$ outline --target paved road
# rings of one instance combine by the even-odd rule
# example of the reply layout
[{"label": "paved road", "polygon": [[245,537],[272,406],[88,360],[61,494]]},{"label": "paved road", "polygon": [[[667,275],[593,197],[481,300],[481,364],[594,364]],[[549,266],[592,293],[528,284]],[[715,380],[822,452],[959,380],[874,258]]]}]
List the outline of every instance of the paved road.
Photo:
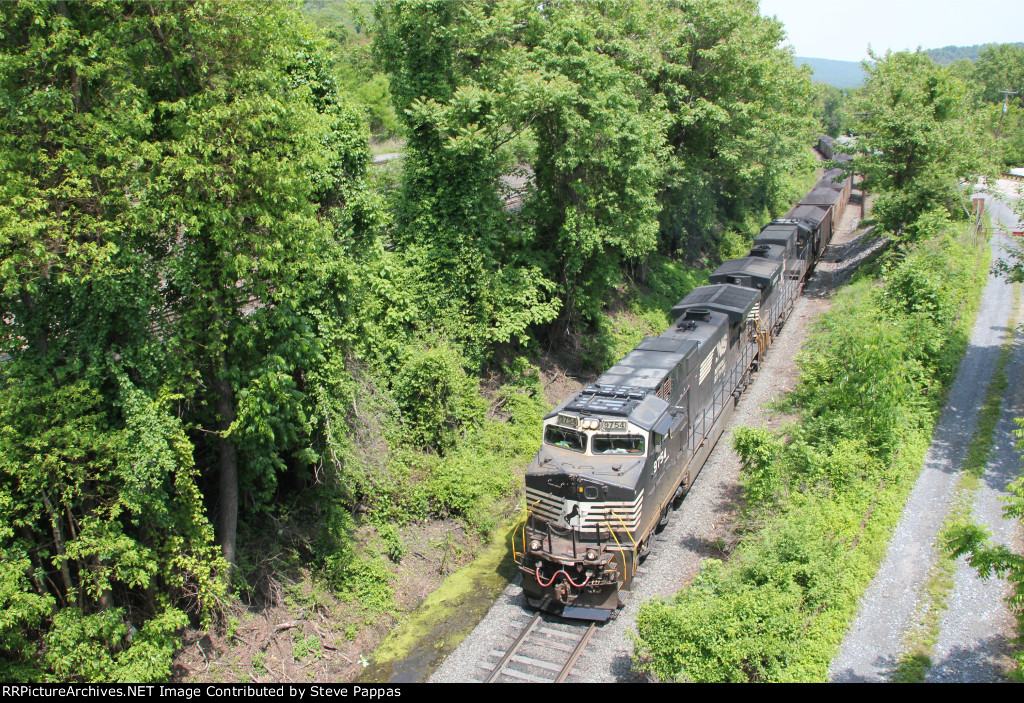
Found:
[{"label": "paved road", "polygon": [[[888,680],[902,653],[905,636],[920,618],[918,596],[937,555],[934,543],[958,488],[960,468],[1003,343],[1009,331],[1006,326],[1013,304],[1012,286],[990,275],[966,354],[960,365],[949,398],[924,461],[922,472],[909,498],[882,565],[865,594],[860,609],[830,669],[830,679],[841,682]],[[971,580],[964,570],[948,603],[950,608],[943,623],[937,653],[942,661],[955,662],[952,652],[978,651],[978,636],[991,644],[1001,631],[994,621],[980,628],[954,634],[949,618],[981,620],[981,614],[970,602],[969,589],[960,585]],[[992,202],[987,207],[992,217],[1017,222],[1011,211],[1002,204]],[[1001,255],[1008,238],[999,235],[992,239],[995,255]],[[940,663],[933,677],[937,680],[966,680],[954,672],[946,679]]]}]

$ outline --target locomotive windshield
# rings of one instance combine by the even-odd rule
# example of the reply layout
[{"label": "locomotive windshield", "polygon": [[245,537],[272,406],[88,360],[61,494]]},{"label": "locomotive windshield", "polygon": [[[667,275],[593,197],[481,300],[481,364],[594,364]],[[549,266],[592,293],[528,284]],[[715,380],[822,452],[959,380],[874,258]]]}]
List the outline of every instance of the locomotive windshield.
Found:
[{"label": "locomotive windshield", "polygon": [[545,430],[544,439],[545,443],[550,445],[569,449],[573,451],[582,453],[586,451],[586,444],[587,438],[585,434],[574,430],[554,425],[548,425]]},{"label": "locomotive windshield", "polygon": [[595,435],[593,439],[592,450],[595,455],[614,454],[630,454],[643,455],[645,448],[645,439],[642,435],[628,434],[616,434],[612,435]]}]

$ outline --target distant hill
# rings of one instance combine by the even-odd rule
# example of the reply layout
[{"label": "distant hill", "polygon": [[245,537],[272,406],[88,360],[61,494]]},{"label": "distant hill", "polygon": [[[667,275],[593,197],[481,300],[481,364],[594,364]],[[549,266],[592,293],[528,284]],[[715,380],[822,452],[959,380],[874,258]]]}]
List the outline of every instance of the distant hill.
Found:
[{"label": "distant hill", "polygon": [[814,73],[813,81],[823,83],[839,88],[851,88],[861,86],[864,79],[861,62],[832,60],[819,58],[797,57],[794,59],[798,65],[809,65]]},{"label": "distant hill", "polygon": [[[814,73],[812,80],[839,88],[852,88],[862,85],[864,78],[860,62],[803,57],[794,57],[797,65],[809,65]],[[992,44],[981,44],[970,46],[948,46],[940,48],[923,50],[936,64],[947,65],[959,59],[977,60],[981,50]],[[1024,42],[1017,42],[1012,45],[1024,47]]]},{"label": "distant hill", "polygon": [[[973,61],[977,60],[981,50],[993,44],[979,44],[981,45],[963,46],[948,46],[936,49],[931,49],[924,51],[933,61],[941,65],[947,65],[959,59],[967,59]],[[1014,46],[1024,47],[1024,42],[1015,42]]]}]

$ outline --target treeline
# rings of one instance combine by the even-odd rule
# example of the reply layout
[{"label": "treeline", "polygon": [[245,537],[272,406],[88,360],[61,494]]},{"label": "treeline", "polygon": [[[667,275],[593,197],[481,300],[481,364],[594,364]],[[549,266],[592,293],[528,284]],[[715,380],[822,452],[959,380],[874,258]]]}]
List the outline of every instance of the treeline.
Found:
[{"label": "treeline", "polygon": [[[361,554],[352,542],[353,514],[380,525],[391,559],[402,558],[392,522],[455,515],[481,531],[496,523],[519,484],[513,463],[531,451],[543,405],[537,370],[527,359],[541,344],[577,346],[625,276],[674,295],[666,257],[715,259],[730,230],[786,209],[792,175],[808,167],[810,81],[777,46],[783,29],[757,13],[756,2],[678,0],[664,3],[395,2],[376,8],[374,42],[363,41],[363,24],[326,36],[285,3],[20,2],[0,4],[0,359],[0,676],[6,680],[150,680],[166,678],[182,626],[208,621],[246,581],[247,562],[238,531],[258,532],[267,514],[295,504],[317,530],[305,559],[336,590],[378,604],[389,596],[383,557]],[[391,94],[409,153],[397,191],[374,187],[366,172],[368,123],[368,107]],[[533,173],[520,211],[506,209],[500,178],[527,162]],[[486,400],[478,387],[481,371],[499,377]],[[350,68],[371,55],[378,62],[354,77]]]},{"label": "treeline", "polygon": [[[982,119],[979,128],[995,140],[991,146],[994,163],[1004,168],[1024,166],[1024,62],[1024,45],[1017,43],[990,44],[967,48],[969,56],[958,56],[947,61],[936,56],[937,50],[916,52],[923,60],[934,62],[936,66],[933,75],[962,81],[965,98]],[[864,115],[870,108],[856,105],[861,88],[843,89],[817,84],[816,88],[815,115],[827,135],[836,136],[864,131],[857,115]],[[866,75],[874,70],[872,62],[863,62],[862,69]]]},{"label": "treeline", "polygon": [[966,46],[958,46],[952,45],[939,48],[926,50],[925,53],[936,63],[940,65],[948,65],[956,61],[964,60],[973,61],[979,59],[983,52],[987,51],[999,46],[1008,46],[1020,48],[1024,48],[1024,43],[1017,42],[1006,44],[985,44]]}]

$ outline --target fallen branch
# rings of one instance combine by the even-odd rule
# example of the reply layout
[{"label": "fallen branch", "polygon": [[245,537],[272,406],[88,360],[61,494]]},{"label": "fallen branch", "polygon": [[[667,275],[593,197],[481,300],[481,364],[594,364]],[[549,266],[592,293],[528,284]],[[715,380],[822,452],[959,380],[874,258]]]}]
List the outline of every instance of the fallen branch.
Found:
[{"label": "fallen branch", "polygon": [[273,631],[275,635],[280,632],[298,627],[302,624],[303,620],[292,620],[276,625]]}]

